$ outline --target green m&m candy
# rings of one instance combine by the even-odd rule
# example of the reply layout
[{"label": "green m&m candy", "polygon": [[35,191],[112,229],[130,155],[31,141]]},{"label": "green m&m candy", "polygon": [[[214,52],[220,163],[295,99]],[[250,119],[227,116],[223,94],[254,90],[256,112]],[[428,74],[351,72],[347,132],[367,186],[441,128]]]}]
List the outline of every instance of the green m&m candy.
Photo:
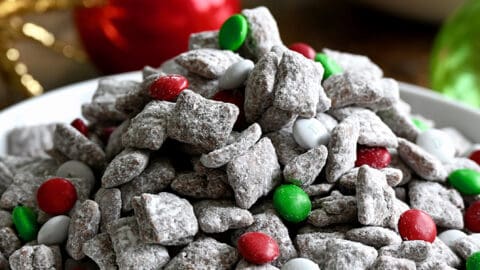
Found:
[{"label": "green m&m candy", "polygon": [[38,232],[37,215],[31,208],[23,206],[17,206],[13,209],[12,216],[13,223],[16,229],[21,240],[28,242],[36,239],[37,233]]},{"label": "green m&m candy", "polygon": [[480,269],[480,252],[476,252],[469,256],[466,262],[466,270],[476,270]]},{"label": "green m&m candy", "polygon": [[475,195],[480,194],[480,173],[474,170],[470,169],[459,169],[454,171],[450,174],[448,178],[451,185],[455,188],[462,193],[466,195]]},{"label": "green m&m candy", "polygon": [[248,23],[245,17],[241,14],[237,14],[232,16],[224,22],[220,29],[219,34],[219,45],[221,49],[225,49],[235,51],[241,47],[245,41],[248,33]]},{"label": "green m&m candy", "polygon": [[324,71],[323,80],[324,80],[330,77],[330,76],[338,74],[343,72],[343,70],[333,59],[329,58],[326,54],[322,53],[317,53],[315,57],[315,61],[321,63],[324,69]]},{"label": "green m&m candy", "polygon": [[275,190],[273,197],[273,203],[276,210],[284,219],[290,222],[297,223],[302,221],[306,219],[310,213],[312,205],[309,196],[299,187],[295,185],[290,184],[286,185],[282,185]]}]

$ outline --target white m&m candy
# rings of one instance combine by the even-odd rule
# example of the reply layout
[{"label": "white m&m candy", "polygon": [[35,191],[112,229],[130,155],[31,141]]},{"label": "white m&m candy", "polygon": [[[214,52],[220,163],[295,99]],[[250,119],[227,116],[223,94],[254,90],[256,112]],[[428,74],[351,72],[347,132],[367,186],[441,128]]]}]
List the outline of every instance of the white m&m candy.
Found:
[{"label": "white m&m candy", "polygon": [[247,79],[249,74],[254,67],[254,63],[250,60],[243,60],[231,65],[219,79],[219,89],[233,89],[242,86]]},{"label": "white m&m candy", "polygon": [[439,234],[438,237],[439,238],[449,247],[453,247],[456,241],[467,236],[465,233],[459,230],[451,229],[452,230],[447,230]]},{"label": "white m&m candy", "polygon": [[305,258],[296,258],[291,260],[290,260],[282,266],[281,270],[320,270],[319,266],[317,264],[310,260]]},{"label": "white m&m candy", "polygon": [[60,216],[55,216],[49,219],[40,229],[38,233],[37,240],[38,244],[55,245],[63,243],[67,238],[68,231],[70,222],[70,217],[63,215],[58,215]]},{"label": "white m&m candy", "polygon": [[321,122],[314,118],[298,118],[295,122],[293,128],[293,136],[296,142],[302,147],[306,149],[310,149],[320,145],[324,145],[328,144],[330,138],[330,134],[326,128]]},{"label": "white m&m candy", "polygon": [[437,157],[440,161],[444,162],[448,162],[454,158],[456,150],[454,144],[446,133],[440,130],[436,129],[429,129],[419,134],[416,141],[417,145],[418,145],[431,154]]}]

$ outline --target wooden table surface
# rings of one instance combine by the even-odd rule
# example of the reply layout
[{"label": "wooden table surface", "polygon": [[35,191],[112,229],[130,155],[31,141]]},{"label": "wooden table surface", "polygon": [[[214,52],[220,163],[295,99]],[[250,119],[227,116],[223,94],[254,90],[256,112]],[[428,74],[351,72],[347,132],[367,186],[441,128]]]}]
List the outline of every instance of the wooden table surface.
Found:
[{"label": "wooden table surface", "polygon": [[302,41],[310,44],[315,48],[319,50],[324,47],[367,55],[384,69],[385,75],[403,81],[429,87],[428,76],[430,52],[434,38],[438,30],[438,25],[422,23],[400,18],[365,7],[359,4],[351,4],[356,1],[336,0],[242,0],[244,8],[264,5],[270,9],[278,23],[283,41],[286,45],[298,41]]}]

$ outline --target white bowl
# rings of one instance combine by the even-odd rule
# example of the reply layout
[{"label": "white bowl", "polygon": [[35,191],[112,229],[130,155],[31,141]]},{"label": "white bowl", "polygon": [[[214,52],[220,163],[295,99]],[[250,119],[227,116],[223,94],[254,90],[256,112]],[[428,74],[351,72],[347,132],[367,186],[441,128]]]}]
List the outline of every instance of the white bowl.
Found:
[{"label": "white bowl", "polygon": [[[89,101],[93,93],[96,88],[98,79],[94,79],[59,88],[44,95],[25,101],[6,109],[0,113],[0,155],[7,153],[6,136],[7,132],[15,127],[55,122],[69,122],[81,115],[80,108],[82,103]],[[458,103],[446,99],[438,94],[423,88],[405,83],[400,83],[401,97],[412,106],[413,112],[420,114],[435,121],[439,127],[448,126],[453,126],[463,132],[465,136],[476,142],[480,142],[480,132],[477,131],[480,124],[480,111],[466,107]],[[141,72],[131,72],[112,76],[119,79],[128,80],[141,80]]]}]

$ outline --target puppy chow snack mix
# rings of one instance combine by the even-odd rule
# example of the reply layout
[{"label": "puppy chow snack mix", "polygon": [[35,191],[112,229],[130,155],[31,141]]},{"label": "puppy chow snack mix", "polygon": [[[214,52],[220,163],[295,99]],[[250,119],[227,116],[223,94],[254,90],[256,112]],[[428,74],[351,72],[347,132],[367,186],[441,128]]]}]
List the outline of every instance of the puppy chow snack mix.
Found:
[{"label": "puppy chow snack mix", "polygon": [[275,19],[265,7],[244,10],[227,20],[221,29],[192,34],[189,40],[189,50],[156,67],[144,67],[142,81],[125,81],[109,78],[101,79],[91,101],[81,105],[84,120],[16,128],[10,132],[8,153],[0,158],[0,269],[100,269],[104,270],[127,269],[261,269],[302,270],[479,269],[480,252],[480,154],[474,143],[455,128],[438,126],[426,117],[412,114],[410,106],[400,99],[401,84],[384,76],[381,68],[365,56],[325,49],[317,51],[306,43],[283,45]]}]

